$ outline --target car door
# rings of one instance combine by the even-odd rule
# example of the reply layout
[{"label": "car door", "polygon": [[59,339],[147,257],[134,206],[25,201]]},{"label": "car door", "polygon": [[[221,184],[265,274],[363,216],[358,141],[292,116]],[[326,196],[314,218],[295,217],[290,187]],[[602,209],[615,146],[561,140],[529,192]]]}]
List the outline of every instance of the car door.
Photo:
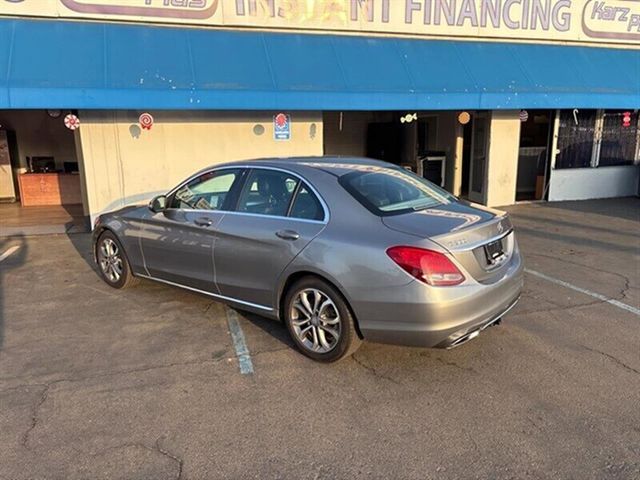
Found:
[{"label": "car door", "polygon": [[216,283],[221,295],[264,307],[273,308],[274,290],[280,275],[286,267],[309,242],[320,233],[326,224],[328,213],[321,200],[309,185],[293,173],[264,167],[251,169],[240,193],[236,209],[225,216],[218,225],[214,253]]},{"label": "car door", "polygon": [[218,293],[214,281],[213,258],[213,247],[216,229],[224,216],[225,209],[234,203],[232,197],[235,187],[241,183],[242,169],[219,169],[206,172],[186,182],[173,191],[167,198],[167,208],[151,215],[147,221],[141,244],[146,268],[150,277],[209,292]]}]

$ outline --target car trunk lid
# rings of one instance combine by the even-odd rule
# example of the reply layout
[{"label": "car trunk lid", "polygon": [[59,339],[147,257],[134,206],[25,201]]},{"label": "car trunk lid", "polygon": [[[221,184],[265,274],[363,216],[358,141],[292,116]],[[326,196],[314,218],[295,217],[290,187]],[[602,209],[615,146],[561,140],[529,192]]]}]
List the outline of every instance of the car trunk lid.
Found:
[{"label": "car trunk lid", "polygon": [[428,238],[447,249],[462,266],[475,280],[485,283],[490,283],[500,278],[515,247],[515,241],[510,220],[505,213],[478,205],[453,202],[434,207],[400,215],[382,217],[382,221],[389,228],[423,238]]}]

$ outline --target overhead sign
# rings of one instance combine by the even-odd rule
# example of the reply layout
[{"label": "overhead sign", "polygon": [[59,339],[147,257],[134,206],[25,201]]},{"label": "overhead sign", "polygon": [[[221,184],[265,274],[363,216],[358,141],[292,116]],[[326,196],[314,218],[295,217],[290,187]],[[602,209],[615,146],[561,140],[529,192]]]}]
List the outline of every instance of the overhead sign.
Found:
[{"label": "overhead sign", "polygon": [[640,0],[635,0],[0,0],[0,15],[34,16],[45,17],[183,24],[189,25],[331,31],[349,33],[460,37],[496,40],[507,40],[573,42],[592,44],[615,44],[640,48]]}]

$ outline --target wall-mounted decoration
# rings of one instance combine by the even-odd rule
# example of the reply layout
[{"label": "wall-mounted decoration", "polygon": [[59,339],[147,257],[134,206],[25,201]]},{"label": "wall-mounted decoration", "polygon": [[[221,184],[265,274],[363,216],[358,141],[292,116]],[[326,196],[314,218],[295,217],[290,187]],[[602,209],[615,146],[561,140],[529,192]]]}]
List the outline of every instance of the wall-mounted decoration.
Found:
[{"label": "wall-mounted decoration", "polygon": [[287,141],[291,139],[291,118],[289,114],[280,113],[274,116],[274,140],[279,141]]},{"label": "wall-mounted decoration", "polygon": [[80,126],[80,121],[78,117],[73,114],[69,114],[65,116],[64,121],[65,126],[72,131],[78,129]]},{"label": "wall-mounted decoration", "polygon": [[60,117],[62,112],[58,109],[49,109],[48,108],[47,113],[51,118],[56,119]]},{"label": "wall-mounted decoration", "polygon": [[458,122],[462,125],[466,125],[470,122],[471,118],[471,114],[466,111],[464,111],[458,114]]},{"label": "wall-mounted decoration", "polygon": [[529,114],[527,110],[521,110],[519,116],[521,122],[523,123],[527,122],[529,118]]},{"label": "wall-mounted decoration", "polygon": [[146,112],[140,115],[139,120],[140,125],[142,129],[149,130],[151,129],[154,123],[154,119],[152,115]]},{"label": "wall-mounted decoration", "polygon": [[408,114],[400,118],[400,122],[404,124],[405,123],[410,123],[414,121],[417,121],[418,117],[417,113],[412,113],[414,114]]}]

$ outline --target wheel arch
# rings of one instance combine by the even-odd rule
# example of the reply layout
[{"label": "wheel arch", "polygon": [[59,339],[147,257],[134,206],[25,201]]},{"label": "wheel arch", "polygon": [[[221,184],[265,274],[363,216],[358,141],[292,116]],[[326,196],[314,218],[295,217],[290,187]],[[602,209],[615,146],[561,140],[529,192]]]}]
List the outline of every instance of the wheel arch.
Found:
[{"label": "wheel arch", "polygon": [[117,239],[117,234],[110,228],[106,225],[103,224],[96,227],[93,232],[92,237],[93,241],[92,242],[92,251],[94,262],[97,263],[97,254],[98,242],[100,238],[105,231],[108,231],[113,234]]},{"label": "wheel arch", "polygon": [[287,276],[280,289],[279,289],[277,302],[278,312],[278,318],[282,321],[284,321],[284,303],[286,295],[292,285],[303,278],[308,277],[314,277],[325,282],[331,286],[341,295],[347,306],[354,320],[356,332],[360,339],[364,338],[361,332],[358,319],[349,300],[342,287],[337,282],[333,281],[325,275],[311,270],[300,270],[291,273]]}]

